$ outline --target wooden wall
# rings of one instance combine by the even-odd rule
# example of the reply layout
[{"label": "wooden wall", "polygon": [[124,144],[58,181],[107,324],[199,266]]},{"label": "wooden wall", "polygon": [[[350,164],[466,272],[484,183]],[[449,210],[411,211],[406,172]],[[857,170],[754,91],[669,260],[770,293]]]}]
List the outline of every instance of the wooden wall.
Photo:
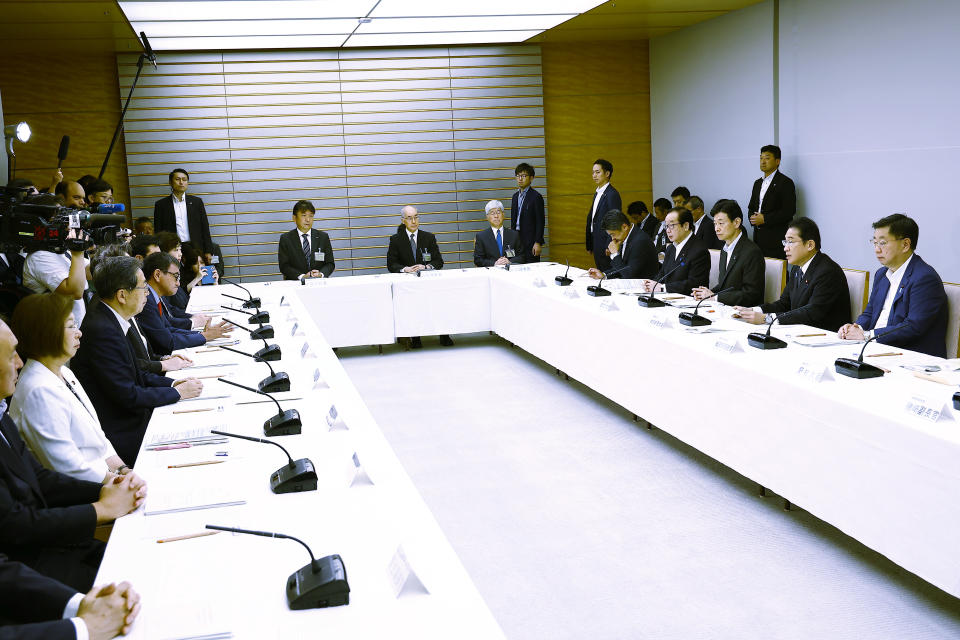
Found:
[{"label": "wooden wall", "polygon": [[621,194],[624,207],[634,200],[643,200],[652,211],[651,139],[648,41],[542,44],[542,63],[547,174],[549,183],[548,222],[550,229],[549,259],[582,267],[593,266],[593,259],[584,248],[586,220],[595,190],[591,176],[593,161],[602,157],[613,163],[614,171],[611,183]]},{"label": "wooden wall", "polygon": [[[68,156],[63,167],[64,178],[75,180],[85,174],[98,175],[122,107],[119,89],[115,54],[111,52],[61,54],[5,54],[0,70],[0,90],[5,124],[27,121],[34,133],[27,144],[14,143],[17,156],[16,176],[32,178],[41,188],[49,183],[56,168],[58,149],[62,135],[69,135],[71,139]],[[124,144],[122,134],[114,149],[104,178],[114,187],[115,201],[129,206],[130,200]]]}]

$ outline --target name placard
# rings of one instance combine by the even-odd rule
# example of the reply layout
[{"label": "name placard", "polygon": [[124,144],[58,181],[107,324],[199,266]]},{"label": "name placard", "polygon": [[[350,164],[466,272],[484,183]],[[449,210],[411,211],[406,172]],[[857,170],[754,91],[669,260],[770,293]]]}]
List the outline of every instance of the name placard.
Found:
[{"label": "name placard", "polygon": [[548,286],[542,277],[538,277],[533,280],[533,286],[536,288],[542,288]]},{"label": "name placard", "polygon": [[358,454],[355,451],[352,455],[352,465],[349,466],[349,471],[351,478],[349,486],[351,487],[358,486],[372,486],[375,484],[359,460]]},{"label": "name placard", "polygon": [[930,396],[913,394],[906,402],[904,406],[904,411],[915,418],[923,420],[932,423],[936,423],[941,417],[943,406],[943,401]]},{"label": "name placard", "polygon": [[717,337],[717,338],[713,345],[715,350],[725,353],[735,353],[738,349],[738,341],[735,337],[723,336],[722,335]]},{"label": "name placard", "polygon": [[395,598],[399,598],[402,594],[413,595],[429,595],[429,591],[414,571],[401,544],[397,549],[387,568],[388,580]]},{"label": "name placard", "polygon": [[821,364],[814,363],[807,361],[803,361],[798,366],[795,373],[802,379],[812,383],[818,383],[822,381],[831,379],[826,366]]},{"label": "name placard", "polygon": [[563,292],[563,296],[571,299],[575,299],[580,298],[579,293],[572,287],[565,287]]},{"label": "name placard", "polygon": [[671,326],[669,318],[666,314],[662,313],[654,313],[651,317],[649,321],[649,326],[659,329],[669,328]]},{"label": "name placard", "polygon": [[301,349],[301,358],[305,358],[308,357],[308,353],[310,353],[310,350],[309,343],[305,341]]},{"label": "name placard", "polygon": [[295,336],[296,335],[299,328],[299,324],[295,321],[294,323],[291,330],[291,336]]},{"label": "name placard", "polygon": [[610,298],[607,298],[601,303],[600,308],[602,311],[609,312],[620,311],[619,307],[616,305],[615,301]]}]

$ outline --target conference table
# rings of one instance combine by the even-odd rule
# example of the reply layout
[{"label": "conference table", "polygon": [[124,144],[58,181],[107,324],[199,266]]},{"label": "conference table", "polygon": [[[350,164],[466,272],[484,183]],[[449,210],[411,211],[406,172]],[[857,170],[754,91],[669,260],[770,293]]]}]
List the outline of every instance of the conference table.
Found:
[{"label": "conference table", "polygon": [[[952,595],[960,597],[960,556],[954,552],[960,524],[955,488],[960,480],[960,414],[951,407],[960,364],[874,343],[866,347],[866,360],[890,370],[884,377],[860,381],[836,374],[832,363],[838,357],[856,357],[863,343],[842,343],[818,329],[801,325],[774,326],[770,333],[787,341],[787,348],[763,351],[747,345],[747,333],[763,329],[732,318],[731,308],[709,301],[699,309],[713,324],[692,329],[677,322],[680,311],[690,311],[691,299],[668,294],[666,308],[640,308],[632,282],[607,281],[610,297],[589,296],[583,270],[570,269],[571,287],[554,284],[565,267],[545,262],[537,265],[362,276],[246,285],[269,312],[284,355],[274,368],[289,372],[293,390],[278,395],[284,408],[298,407],[304,422],[302,435],[273,438],[295,457],[309,457],[319,470],[319,491],[272,496],[266,477],[287,460],[277,448],[238,440],[215,446],[141,452],[136,468],[151,484],[147,504],[202,487],[235,487],[244,505],[160,515],[137,513],[117,521],[98,580],[131,579],[147,601],[135,637],[178,637],[154,621],[180,610],[191,620],[214,620],[237,637],[311,637],[332,631],[339,637],[502,637],[502,632],[331,350],[336,347],[389,344],[399,337],[492,331],[668,433],[809,512]],[[294,542],[225,533],[160,545],[156,540],[201,531],[206,523],[287,533],[305,539],[316,555],[341,554],[353,589],[348,607],[289,612],[282,591],[285,578],[308,561],[305,550]],[[203,397],[156,410],[144,442],[159,433],[217,424],[246,435],[263,435],[261,426],[277,409],[264,398],[208,378]],[[232,380],[253,385],[269,373],[266,366],[211,346],[193,350],[197,367],[227,362]],[[195,288],[191,309],[211,313],[223,302],[227,286]],[[210,457],[214,450],[227,452],[226,463],[174,469],[167,466]],[[236,330],[240,348],[251,353],[264,345]],[[177,372],[183,376],[225,371],[211,367]],[[339,417],[330,428],[327,418],[333,405]],[[229,311],[225,317],[242,323],[244,315]],[[939,366],[935,374],[918,369]]]}]

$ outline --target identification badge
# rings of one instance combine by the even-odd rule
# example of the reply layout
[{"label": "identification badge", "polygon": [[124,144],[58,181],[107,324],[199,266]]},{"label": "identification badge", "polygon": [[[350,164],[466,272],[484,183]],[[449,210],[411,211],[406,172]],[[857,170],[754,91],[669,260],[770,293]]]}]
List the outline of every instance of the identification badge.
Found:
[{"label": "identification badge", "polygon": [[430,252],[425,250],[422,254],[422,258],[424,263],[427,263],[432,261],[432,256]]},{"label": "identification badge", "polygon": [[505,256],[512,259],[512,258],[516,257],[516,253],[512,248],[508,247],[505,251]]},{"label": "identification badge", "polygon": [[323,251],[318,251],[314,252],[314,259],[319,262],[323,262],[325,258],[325,252]]}]

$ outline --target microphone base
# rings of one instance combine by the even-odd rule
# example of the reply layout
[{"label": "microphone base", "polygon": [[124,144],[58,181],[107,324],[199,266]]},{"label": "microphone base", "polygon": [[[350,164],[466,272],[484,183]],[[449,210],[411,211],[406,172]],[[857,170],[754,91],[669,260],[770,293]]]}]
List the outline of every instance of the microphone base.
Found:
[{"label": "microphone base", "polygon": [[571,278],[564,276],[556,276],[555,279],[555,283],[560,286],[570,286],[573,281]]},{"label": "microphone base", "polygon": [[787,343],[779,338],[762,333],[750,333],[747,337],[748,344],[752,347],[764,350],[774,349],[778,349],[787,347]]},{"label": "microphone base", "polygon": [[588,286],[587,291],[588,295],[596,297],[603,297],[611,295],[611,291],[605,289],[598,285],[599,286]]},{"label": "microphone base", "polygon": [[274,338],[274,328],[270,325],[264,325],[259,328],[251,331],[251,338],[257,340],[270,339]]},{"label": "microphone base", "polygon": [[268,437],[291,435],[297,435],[301,434],[302,423],[298,411],[294,409],[290,409],[281,412],[267,420],[263,426],[264,435]]},{"label": "microphone base", "polygon": [[288,605],[291,610],[299,610],[340,606],[349,604],[349,587],[343,562],[339,555],[329,555],[321,558],[304,566],[288,578],[286,585]]},{"label": "microphone base", "polygon": [[258,383],[258,389],[262,392],[273,393],[289,391],[291,387],[289,376],[286,372],[278,372],[265,378]]},{"label": "microphone base", "polygon": [[[838,374],[857,379],[865,379],[881,377],[885,374],[884,370],[874,365],[850,358],[838,358],[835,362],[835,369]],[[956,403],[956,395],[954,400]]]},{"label": "microphone base", "polygon": [[642,295],[637,298],[639,306],[649,308],[661,308],[666,306],[665,302],[659,299],[652,295]]},{"label": "microphone base", "polygon": [[242,308],[247,309],[259,309],[261,305],[261,299],[258,297],[252,298],[242,303]]},{"label": "microphone base", "polygon": [[310,491],[317,490],[317,475],[312,462],[305,457],[294,461],[293,466],[286,464],[271,475],[270,484],[272,492],[277,494]]},{"label": "microphone base", "polygon": [[960,392],[955,392],[952,397],[953,406],[955,410],[960,410]]},{"label": "microphone base", "polygon": [[679,313],[679,322],[684,325],[693,327],[708,326],[712,324],[712,320],[709,319],[696,313],[684,312]]},{"label": "microphone base", "polygon": [[248,317],[248,324],[267,324],[270,320],[269,311],[260,311]]},{"label": "microphone base", "polygon": [[272,345],[269,345],[257,351],[254,355],[257,358],[262,361],[281,361],[282,353],[280,346],[276,344]]}]

